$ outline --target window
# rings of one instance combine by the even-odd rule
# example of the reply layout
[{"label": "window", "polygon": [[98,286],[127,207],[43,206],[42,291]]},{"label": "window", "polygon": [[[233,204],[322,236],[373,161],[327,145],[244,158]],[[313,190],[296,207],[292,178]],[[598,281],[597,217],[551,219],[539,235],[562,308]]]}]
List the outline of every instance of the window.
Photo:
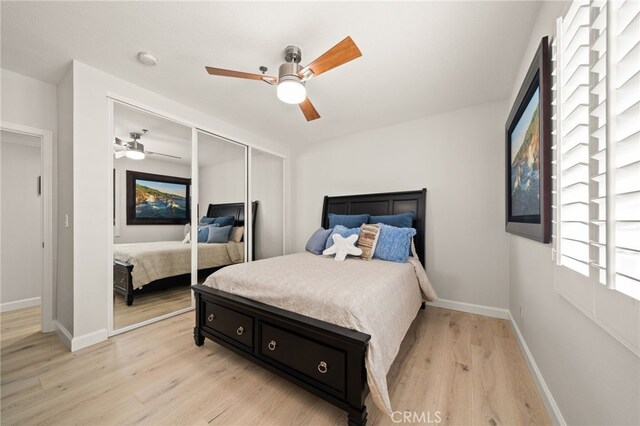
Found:
[{"label": "window", "polygon": [[603,285],[640,300],[640,2],[632,0],[620,1],[595,1],[575,0],[564,18],[558,19],[555,39],[552,48],[554,85],[553,208],[553,254],[557,263],[599,281]]}]

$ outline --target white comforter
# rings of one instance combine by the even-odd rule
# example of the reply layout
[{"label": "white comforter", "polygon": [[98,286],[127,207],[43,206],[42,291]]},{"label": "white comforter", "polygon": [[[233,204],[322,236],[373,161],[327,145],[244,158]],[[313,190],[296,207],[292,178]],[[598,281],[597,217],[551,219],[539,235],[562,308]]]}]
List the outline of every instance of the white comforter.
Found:
[{"label": "white comforter", "polygon": [[349,258],[343,262],[335,262],[332,257],[316,256],[306,252],[231,266],[214,273],[206,280],[205,285],[290,311],[368,334],[371,338],[366,357],[367,377],[372,397],[379,408],[390,415],[392,411],[387,386],[386,376],[398,352],[401,343],[424,299],[431,301],[437,297],[422,266],[417,260],[410,258],[410,263],[402,264],[379,260],[365,261],[358,258]]},{"label": "white comforter", "polygon": [[[191,269],[191,244],[187,244],[180,241],[159,241],[154,242],[114,244],[113,255],[114,259],[134,265],[132,272],[133,289],[137,289],[155,280],[190,273]],[[238,263],[244,261],[244,243],[229,242],[224,244],[198,244],[198,270]]]}]

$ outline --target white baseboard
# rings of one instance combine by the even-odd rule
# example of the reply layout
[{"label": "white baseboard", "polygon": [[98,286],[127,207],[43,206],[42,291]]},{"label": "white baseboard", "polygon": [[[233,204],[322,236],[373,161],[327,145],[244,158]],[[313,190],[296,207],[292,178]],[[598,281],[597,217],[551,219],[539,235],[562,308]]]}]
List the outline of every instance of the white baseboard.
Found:
[{"label": "white baseboard", "polygon": [[30,307],[37,306],[41,305],[41,297],[36,297],[32,298],[28,298],[11,302],[1,303],[0,306],[0,312],[6,312],[13,311],[18,309]]},{"label": "white baseboard", "polygon": [[449,300],[443,299],[439,299],[434,302],[427,302],[428,306],[433,306],[448,309],[470,313],[491,317],[503,319],[509,319],[509,311],[505,309],[487,306]]},{"label": "white baseboard", "polygon": [[81,336],[73,337],[66,327],[56,320],[53,321],[53,322],[56,333],[60,339],[71,352],[73,352],[106,340],[108,337],[108,333],[107,329],[104,329]]},{"label": "white baseboard", "polygon": [[56,334],[66,347],[70,350],[72,350],[72,344],[73,338],[71,334],[64,325],[62,325],[59,321],[54,319],[53,321],[54,329]]},{"label": "white baseboard", "polygon": [[555,425],[566,426],[567,424],[563,417],[561,412],[534,359],[515,320],[509,311],[509,319],[515,334],[519,345],[521,348],[530,371],[547,410],[550,415],[552,421]]},{"label": "white baseboard", "polygon": [[81,336],[75,337],[72,340],[71,351],[73,352],[101,342],[107,340],[108,336],[108,329],[102,329],[97,331],[86,334]]}]

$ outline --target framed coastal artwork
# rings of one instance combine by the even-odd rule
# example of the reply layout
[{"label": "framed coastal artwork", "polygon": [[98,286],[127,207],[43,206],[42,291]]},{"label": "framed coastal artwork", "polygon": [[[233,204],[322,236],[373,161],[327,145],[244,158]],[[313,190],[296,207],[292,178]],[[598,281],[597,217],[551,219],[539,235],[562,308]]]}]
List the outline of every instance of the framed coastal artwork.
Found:
[{"label": "framed coastal artwork", "polygon": [[551,234],[551,82],[548,37],[543,37],[512,108],[505,126],[506,194],[506,231],[521,236],[545,243],[550,242]]},{"label": "framed coastal artwork", "polygon": [[190,215],[190,179],[132,171],[127,171],[127,192],[126,196],[127,202],[127,225],[147,225],[184,224],[189,223]]}]

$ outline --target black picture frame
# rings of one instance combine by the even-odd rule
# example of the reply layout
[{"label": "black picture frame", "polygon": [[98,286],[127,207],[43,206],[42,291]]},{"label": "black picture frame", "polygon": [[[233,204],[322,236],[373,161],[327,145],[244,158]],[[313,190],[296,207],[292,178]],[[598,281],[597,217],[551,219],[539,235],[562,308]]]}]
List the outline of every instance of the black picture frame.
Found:
[{"label": "black picture frame", "polygon": [[[191,209],[190,202],[190,193],[191,179],[178,177],[154,174],[136,171],[127,170],[126,175],[126,189],[127,225],[175,225],[186,224],[190,222]],[[177,207],[178,210],[184,210],[184,214],[180,213],[179,217],[164,217],[158,216],[154,217],[150,217],[136,210],[136,186],[138,181],[155,182],[161,184],[171,184],[185,187],[184,209]],[[182,196],[177,196],[177,198],[182,198]]]},{"label": "black picture frame", "polygon": [[[505,127],[505,176],[506,232],[518,235],[544,243],[549,243],[551,238],[551,75],[548,36],[542,39],[509,114]],[[514,140],[522,140],[517,152],[512,151]],[[535,138],[536,131],[538,135],[537,150]],[[521,139],[512,137],[523,134]],[[527,123],[526,132],[521,133]]]}]

